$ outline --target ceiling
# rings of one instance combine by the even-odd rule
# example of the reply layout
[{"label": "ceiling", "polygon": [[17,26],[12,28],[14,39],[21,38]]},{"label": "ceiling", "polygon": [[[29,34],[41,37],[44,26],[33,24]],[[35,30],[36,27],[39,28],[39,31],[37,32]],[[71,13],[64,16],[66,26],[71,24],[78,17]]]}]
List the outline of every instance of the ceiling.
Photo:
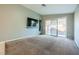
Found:
[{"label": "ceiling", "polygon": [[60,14],[69,13],[73,13],[75,9],[77,6],[77,4],[46,4],[46,6],[45,7],[40,4],[23,4],[21,5],[32,10],[42,15],[55,14]]}]

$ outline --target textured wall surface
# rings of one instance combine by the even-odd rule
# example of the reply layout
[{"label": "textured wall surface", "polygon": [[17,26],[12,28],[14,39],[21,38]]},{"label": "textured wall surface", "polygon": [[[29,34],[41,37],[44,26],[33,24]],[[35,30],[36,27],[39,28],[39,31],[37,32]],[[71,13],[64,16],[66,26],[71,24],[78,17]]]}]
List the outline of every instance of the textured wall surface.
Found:
[{"label": "textured wall surface", "polygon": [[[17,4],[0,4],[0,41],[3,41],[13,39],[20,37],[27,36],[28,34],[30,33],[27,33],[28,28],[27,30],[26,25],[27,21],[26,23],[27,20],[27,17],[32,17],[30,18],[38,19],[39,21],[40,15],[35,12],[33,12],[33,11],[22,6]],[[37,31],[37,33],[38,33],[38,32]],[[27,35],[26,35],[26,34],[27,34]]]},{"label": "textured wall surface", "polygon": [[79,47],[79,4],[78,7],[76,9],[74,17],[75,23],[74,25],[75,29],[74,31],[75,35],[74,34],[75,38],[75,41],[78,47]]}]

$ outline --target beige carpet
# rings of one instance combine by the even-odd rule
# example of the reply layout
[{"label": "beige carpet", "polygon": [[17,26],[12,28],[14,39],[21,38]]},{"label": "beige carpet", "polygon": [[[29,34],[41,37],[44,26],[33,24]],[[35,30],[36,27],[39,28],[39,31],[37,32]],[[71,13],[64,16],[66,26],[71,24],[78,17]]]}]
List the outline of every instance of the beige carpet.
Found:
[{"label": "beige carpet", "polygon": [[[22,44],[20,44],[20,47],[21,47],[21,46],[23,47],[24,46],[24,48],[21,49],[25,49],[21,52],[21,50],[20,50],[21,48],[16,48],[16,49],[19,49],[20,52],[19,53],[15,53],[15,54],[25,54],[25,55],[30,55],[31,54],[31,55],[76,55],[79,54],[79,49],[77,47],[75,43],[73,40],[67,39],[66,38],[62,38],[62,37],[53,37],[53,36],[46,36],[46,35],[41,35],[36,37],[32,37],[27,39],[23,39],[18,42],[22,43]],[[12,54],[11,51],[10,51],[11,49],[8,48],[8,45],[14,44],[14,43],[8,43],[6,45],[7,46],[6,54]],[[22,44],[25,44],[25,46],[24,45],[22,46]],[[18,47],[18,45],[16,45]],[[29,50],[27,50],[29,48]],[[18,50],[15,50],[18,51]],[[21,42],[21,41],[23,41]],[[22,42],[23,42],[23,43]],[[29,47],[30,47],[30,48]],[[29,53],[30,52],[30,53]]]}]

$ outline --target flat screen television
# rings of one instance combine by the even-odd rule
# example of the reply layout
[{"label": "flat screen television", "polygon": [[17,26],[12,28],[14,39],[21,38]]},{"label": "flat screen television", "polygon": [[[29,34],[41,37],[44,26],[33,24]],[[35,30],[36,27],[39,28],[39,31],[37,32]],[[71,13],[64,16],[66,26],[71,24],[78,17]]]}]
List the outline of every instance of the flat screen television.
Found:
[{"label": "flat screen television", "polygon": [[38,23],[38,21],[39,20],[28,17],[27,20],[27,27],[36,27]]}]

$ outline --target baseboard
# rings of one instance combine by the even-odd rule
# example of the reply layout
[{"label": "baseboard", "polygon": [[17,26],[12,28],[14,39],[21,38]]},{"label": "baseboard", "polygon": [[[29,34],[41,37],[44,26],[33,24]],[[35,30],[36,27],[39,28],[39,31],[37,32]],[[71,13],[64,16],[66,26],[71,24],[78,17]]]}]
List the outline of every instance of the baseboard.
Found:
[{"label": "baseboard", "polygon": [[7,42],[17,40],[28,38],[35,37],[38,35],[31,35],[29,36],[24,36],[13,39],[4,41]]}]

